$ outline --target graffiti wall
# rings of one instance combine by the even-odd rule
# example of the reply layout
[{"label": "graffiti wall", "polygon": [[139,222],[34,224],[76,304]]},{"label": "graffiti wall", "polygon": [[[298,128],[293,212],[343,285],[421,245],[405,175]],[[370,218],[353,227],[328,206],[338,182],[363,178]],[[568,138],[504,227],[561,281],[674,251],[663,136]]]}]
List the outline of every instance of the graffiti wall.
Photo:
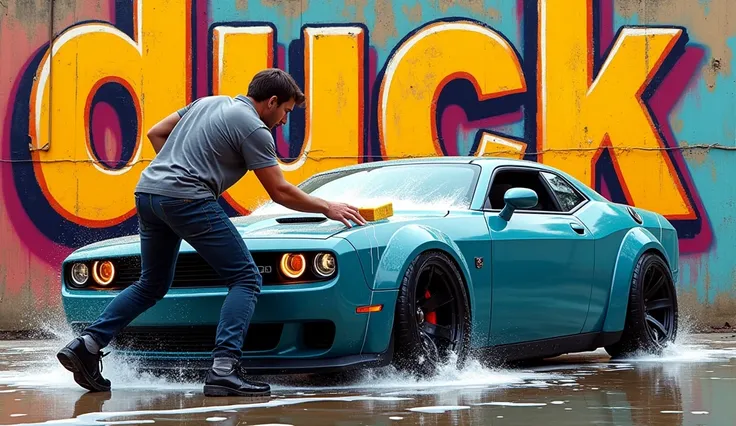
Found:
[{"label": "graffiti wall", "polygon": [[[253,74],[270,65],[288,70],[299,80],[308,98],[306,108],[295,111],[284,128],[276,131],[278,151],[287,178],[295,184],[316,172],[339,166],[411,156],[498,155],[529,159],[565,169],[613,200],[658,211],[675,223],[680,239],[682,276],[679,285],[682,307],[698,324],[717,326],[736,321],[736,232],[733,219],[736,169],[730,165],[736,149],[734,55],[736,44],[736,4],[729,0],[483,0],[308,0],[89,0],[85,1],[0,0],[0,101],[5,111],[0,124],[0,242],[0,329],[21,330],[40,326],[60,313],[58,268],[63,258],[80,245],[137,231],[132,192],[140,173],[155,154],[144,134],[152,124],[196,98],[207,95],[244,93]],[[235,185],[221,201],[232,215],[246,214],[266,195],[252,175]]]}]

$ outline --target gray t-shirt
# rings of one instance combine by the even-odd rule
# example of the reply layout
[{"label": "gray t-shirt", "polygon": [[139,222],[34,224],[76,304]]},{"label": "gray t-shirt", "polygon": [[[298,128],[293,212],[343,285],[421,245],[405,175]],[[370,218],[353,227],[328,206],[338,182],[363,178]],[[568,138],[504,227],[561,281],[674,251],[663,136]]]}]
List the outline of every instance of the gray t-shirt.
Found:
[{"label": "gray t-shirt", "polygon": [[273,136],[268,128],[259,117],[250,100],[246,96],[239,95],[234,98],[227,96],[212,96],[200,98],[178,111],[181,118],[160,151],[142,173],[135,191],[180,198],[197,199],[211,197],[219,198],[222,193],[244,176],[247,171],[278,164]]}]

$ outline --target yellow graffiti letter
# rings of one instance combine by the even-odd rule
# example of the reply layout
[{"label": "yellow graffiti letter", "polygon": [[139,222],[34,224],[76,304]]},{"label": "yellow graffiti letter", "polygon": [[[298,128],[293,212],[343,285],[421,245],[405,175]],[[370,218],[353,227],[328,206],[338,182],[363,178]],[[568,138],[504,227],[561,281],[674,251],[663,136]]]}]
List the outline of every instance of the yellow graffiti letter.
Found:
[{"label": "yellow graffiti letter", "polygon": [[[294,162],[279,164],[288,180],[295,185],[316,173],[334,168],[358,163],[363,151],[364,138],[365,78],[365,60],[364,30],[358,27],[322,27],[304,29],[304,58],[306,107],[305,114],[305,140],[300,154]],[[214,35],[221,41],[215,43],[214,66],[220,67],[214,74],[220,80],[215,92],[229,95],[244,94],[254,74],[264,68],[272,66],[272,40],[273,34],[268,27],[217,28]],[[246,176],[227,191],[225,197],[239,213],[246,214],[269,198],[253,172],[248,172]],[[248,54],[246,61],[241,51],[256,52],[258,56]]]},{"label": "yellow graffiti letter", "polygon": [[[133,2],[134,12],[133,39],[108,23],[83,23],[67,29],[55,39],[39,67],[39,76],[32,91],[30,128],[36,177],[50,204],[65,218],[85,226],[112,226],[131,216],[135,212],[132,194],[140,173],[145,166],[139,159],[153,157],[154,151],[145,138],[146,131],[156,122],[188,102],[188,26],[191,21],[188,1],[164,2],[138,0]],[[136,147],[126,167],[116,170],[105,168],[92,153],[89,135],[89,102],[103,81],[115,81],[128,89],[137,109]]]},{"label": "yellow graffiti letter", "polygon": [[[249,26],[241,27],[219,26],[214,28],[213,33],[213,89],[214,94],[233,96],[247,93],[247,87],[255,74],[263,69],[272,67],[274,60],[274,29],[268,26]],[[227,56],[225,52],[234,52]]]},{"label": "yellow graffiti letter", "polygon": [[[593,77],[592,22],[592,0],[578,0],[561,3],[542,0],[539,7],[539,28],[540,36],[538,86],[539,105],[538,126],[540,162],[563,169],[593,187],[597,147],[607,143],[612,147],[619,180],[629,202],[646,209],[650,209],[672,218],[693,218],[693,211],[654,123],[641,97],[651,80],[682,35],[682,30],[673,28],[625,28],[616,40],[598,75]],[[628,152],[621,152],[619,148],[635,148]],[[580,150],[566,154],[567,149]]]},{"label": "yellow graffiti letter", "polygon": [[[526,86],[520,64],[512,46],[494,31],[479,24],[467,21],[433,23],[419,30],[401,45],[389,60],[380,89],[377,115],[382,156],[386,159],[410,156],[427,156],[442,155],[436,123],[436,104],[443,87],[452,80],[464,78],[473,83],[480,101],[526,91]],[[475,154],[483,155],[480,147]],[[480,144],[489,148],[494,144]]]}]

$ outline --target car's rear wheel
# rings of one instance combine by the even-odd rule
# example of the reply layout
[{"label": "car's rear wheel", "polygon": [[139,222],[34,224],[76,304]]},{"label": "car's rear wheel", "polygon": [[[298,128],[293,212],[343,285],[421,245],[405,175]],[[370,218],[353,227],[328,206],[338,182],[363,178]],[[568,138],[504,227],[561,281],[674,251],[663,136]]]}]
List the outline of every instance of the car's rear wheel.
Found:
[{"label": "car's rear wheel", "polygon": [[444,253],[436,251],[421,253],[410,265],[403,278],[397,300],[394,328],[395,348],[393,363],[398,369],[420,375],[433,375],[438,367],[454,360],[458,367],[462,367],[467,356],[470,344],[470,310],[467,293],[461,273],[450,257]]},{"label": "car's rear wheel", "polygon": [[660,354],[667,344],[674,341],[676,337],[678,321],[678,306],[675,287],[669,267],[659,255],[648,252],[639,259],[634,270],[628,303],[626,322],[621,339],[616,343],[605,348],[610,355],[615,358],[629,356],[639,353]]}]

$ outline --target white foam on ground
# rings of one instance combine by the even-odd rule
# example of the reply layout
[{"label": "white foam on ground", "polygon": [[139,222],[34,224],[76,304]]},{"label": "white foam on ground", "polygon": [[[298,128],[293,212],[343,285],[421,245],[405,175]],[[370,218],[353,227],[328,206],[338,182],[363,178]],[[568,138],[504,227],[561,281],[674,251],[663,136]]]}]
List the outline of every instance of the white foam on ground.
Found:
[{"label": "white foam on ground", "polygon": [[464,410],[471,408],[468,406],[425,406],[423,407],[419,407],[409,408],[408,411],[418,412],[425,413],[444,413],[448,411]]},{"label": "white foam on ground", "polygon": [[518,407],[532,407],[545,406],[548,404],[544,403],[522,402],[485,402],[483,403],[476,403],[472,405],[481,406],[497,406]]},{"label": "white foam on ground", "polygon": [[290,424],[274,423],[269,423],[267,424],[258,424],[253,426],[294,426]]},{"label": "white foam on ground", "polygon": [[[63,424],[88,425],[111,424],[128,424],[155,423],[145,417],[158,416],[181,415],[221,412],[225,410],[244,410],[256,408],[268,408],[316,402],[332,402],[336,401],[343,402],[370,401],[391,402],[408,400],[410,398],[388,397],[350,396],[348,397],[326,397],[308,398],[274,399],[267,402],[212,406],[171,409],[122,411],[114,412],[95,412],[82,414],[74,418],[54,420],[34,424],[42,425]],[[110,421],[106,419],[122,417],[140,417],[140,420],[135,419],[122,422]]]}]

